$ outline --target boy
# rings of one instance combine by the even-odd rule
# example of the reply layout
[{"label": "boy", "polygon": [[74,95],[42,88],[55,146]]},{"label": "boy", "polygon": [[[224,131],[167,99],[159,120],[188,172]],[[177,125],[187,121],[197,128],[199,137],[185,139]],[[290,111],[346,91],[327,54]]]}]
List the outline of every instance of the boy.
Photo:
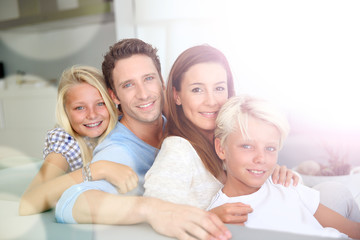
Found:
[{"label": "boy", "polygon": [[286,118],[267,102],[246,96],[232,98],[222,107],[216,120],[215,139],[215,148],[219,158],[223,160],[227,173],[226,185],[214,197],[212,202],[208,208],[208,210],[226,203],[239,202],[250,205],[255,210],[249,214],[245,226],[249,227],[292,232],[300,234],[304,234],[337,237],[343,237],[360,238],[360,224],[349,220],[319,203],[319,193],[315,190],[300,184],[296,187],[292,186],[287,188],[280,185],[274,185],[270,177],[278,158],[278,153],[289,131],[289,126]]}]

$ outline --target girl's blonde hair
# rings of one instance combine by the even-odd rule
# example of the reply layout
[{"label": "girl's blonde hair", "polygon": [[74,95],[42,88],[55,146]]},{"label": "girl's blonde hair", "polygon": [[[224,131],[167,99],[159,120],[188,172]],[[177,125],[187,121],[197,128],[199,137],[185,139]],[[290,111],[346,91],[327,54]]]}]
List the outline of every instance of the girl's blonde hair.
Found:
[{"label": "girl's blonde hair", "polygon": [[95,144],[97,144],[104,139],[107,134],[114,128],[117,122],[118,118],[117,110],[112,100],[107,91],[104,79],[102,73],[97,69],[93,67],[87,66],[73,66],[63,71],[58,88],[58,92],[56,110],[56,114],[57,124],[61,127],[68,133],[75,138],[79,145],[81,153],[82,160],[84,165],[91,161],[93,148],[89,147],[84,138],[74,131],[70,123],[66,110],[65,106],[66,102],[66,96],[69,89],[78,84],[86,83],[96,88],[100,93],[104,101],[110,115],[109,124],[105,132],[100,136],[96,139],[93,140]]},{"label": "girl's blonde hair", "polygon": [[269,102],[258,98],[243,95],[241,96],[236,96],[229,99],[222,107],[217,117],[216,121],[215,138],[219,138],[221,146],[223,146],[229,134],[237,130],[241,131],[242,136],[248,137],[248,120],[250,116],[256,119],[261,120],[276,127],[280,134],[280,140],[279,145],[281,149],[290,129],[289,124],[285,116],[273,105]]}]

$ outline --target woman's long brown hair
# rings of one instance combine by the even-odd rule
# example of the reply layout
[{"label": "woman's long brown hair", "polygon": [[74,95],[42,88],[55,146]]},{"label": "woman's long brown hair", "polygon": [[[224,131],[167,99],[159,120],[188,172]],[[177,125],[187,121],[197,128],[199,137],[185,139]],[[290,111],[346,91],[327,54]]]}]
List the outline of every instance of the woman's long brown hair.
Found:
[{"label": "woman's long brown hair", "polygon": [[222,162],[218,157],[214,149],[213,142],[210,142],[199,130],[194,124],[185,117],[182,106],[176,105],[173,93],[173,87],[177,91],[181,91],[181,82],[185,73],[193,66],[200,63],[207,63],[205,62],[217,63],[223,66],[227,74],[228,97],[231,97],[235,95],[233,76],[231,72],[229,64],[224,54],[217,49],[208,45],[201,45],[193,47],[186,50],[178,57],[173,65],[169,75],[166,92],[166,101],[168,105],[166,136],[179,136],[188,140],[192,145],[200,157],[206,169],[212,173],[217,179],[223,171]]}]

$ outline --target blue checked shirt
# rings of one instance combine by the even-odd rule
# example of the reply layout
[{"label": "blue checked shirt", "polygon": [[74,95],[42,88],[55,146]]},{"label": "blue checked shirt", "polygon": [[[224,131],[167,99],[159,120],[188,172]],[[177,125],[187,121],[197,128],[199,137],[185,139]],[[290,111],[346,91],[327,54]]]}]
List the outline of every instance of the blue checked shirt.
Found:
[{"label": "blue checked shirt", "polygon": [[69,165],[71,171],[73,171],[82,168],[83,164],[81,157],[81,153],[80,148],[76,140],[62,128],[56,128],[49,131],[46,138],[45,142],[45,146],[43,152],[44,160],[48,154],[52,152],[58,153],[63,155],[66,159]]}]

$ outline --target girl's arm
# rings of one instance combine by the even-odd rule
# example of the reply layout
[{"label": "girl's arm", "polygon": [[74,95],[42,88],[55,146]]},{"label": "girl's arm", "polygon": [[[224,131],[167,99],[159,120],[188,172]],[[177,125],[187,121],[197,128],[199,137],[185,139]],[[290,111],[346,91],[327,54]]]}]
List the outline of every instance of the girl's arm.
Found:
[{"label": "girl's arm", "polygon": [[56,202],[60,197],[63,192],[70,186],[82,181],[81,171],[77,170],[71,174],[65,174],[69,166],[66,160],[62,155],[58,153],[53,152],[48,154],[38,173],[36,175],[20,199],[19,212],[20,215],[28,215],[42,212],[47,210],[55,206]]},{"label": "girl's arm", "polygon": [[[46,157],[44,162],[39,171],[32,181],[20,200],[19,211],[19,215],[29,215],[39,213],[50,209],[54,207],[64,191],[73,185],[83,182],[82,173],[82,168],[66,174],[67,169],[69,166],[65,158],[59,153],[52,152]],[[120,164],[107,161],[99,161],[89,165],[91,170],[93,180],[98,180],[105,179],[117,187],[120,192],[125,193],[136,187],[138,179],[136,174],[130,167]]]},{"label": "girl's arm", "polygon": [[319,206],[317,210],[314,215],[314,216],[319,222],[323,227],[330,227],[334,228],[343,233],[347,234],[350,238],[359,239],[360,239],[360,224],[359,222],[355,222],[348,219],[336,212],[325,206],[321,204],[319,204]]}]

